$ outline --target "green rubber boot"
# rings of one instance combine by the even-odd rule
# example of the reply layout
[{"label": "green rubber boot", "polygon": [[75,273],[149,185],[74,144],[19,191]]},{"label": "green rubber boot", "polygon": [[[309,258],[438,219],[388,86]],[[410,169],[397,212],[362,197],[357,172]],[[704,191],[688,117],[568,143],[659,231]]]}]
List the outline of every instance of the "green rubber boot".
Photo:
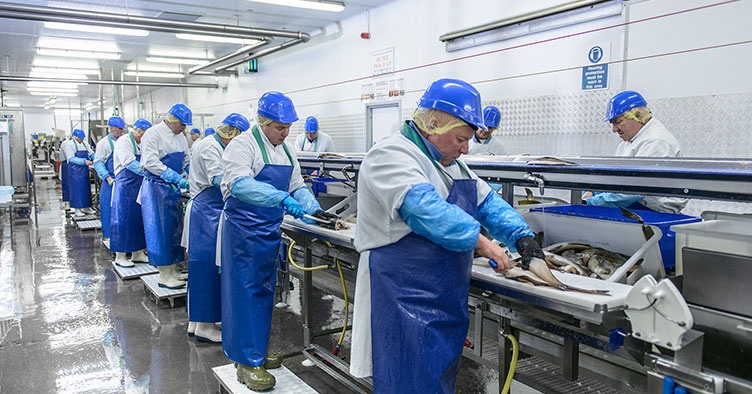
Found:
[{"label": "green rubber boot", "polygon": [[283,356],[279,353],[268,351],[265,359],[264,366],[267,369],[274,369],[279,368],[282,364],[283,360]]},{"label": "green rubber boot", "polygon": [[237,375],[238,381],[246,385],[250,390],[257,391],[264,391],[272,389],[276,383],[275,377],[265,370],[264,366],[254,367],[238,364],[237,369]]}]

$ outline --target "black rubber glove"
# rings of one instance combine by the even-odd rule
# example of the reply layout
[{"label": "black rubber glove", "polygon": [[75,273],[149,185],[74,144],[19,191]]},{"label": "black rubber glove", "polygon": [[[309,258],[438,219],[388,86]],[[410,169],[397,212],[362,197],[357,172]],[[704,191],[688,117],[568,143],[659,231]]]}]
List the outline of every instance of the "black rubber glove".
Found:
[{"label": "black rubber glove", "polygon": [[327,212],[323,210],[319,209],[312,216],[316,217],[317,218],[325,220],[332,221],[339,219],[340,219],[340,217],[334,214]]},{"label": "black rubber glove", "polygon": [[539,258],[545,260],[545,255],[539,244],[530,236],[520,238],[517,242],[516,245],[517,250],[521,257],[522,268],[528,270],[532,258]]}]

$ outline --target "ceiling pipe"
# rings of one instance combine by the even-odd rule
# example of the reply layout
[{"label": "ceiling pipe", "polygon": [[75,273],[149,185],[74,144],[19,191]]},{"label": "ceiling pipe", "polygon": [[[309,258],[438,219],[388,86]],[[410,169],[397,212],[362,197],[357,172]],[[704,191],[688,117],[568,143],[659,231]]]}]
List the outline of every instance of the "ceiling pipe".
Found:
[{"label": "ceiling pipe", "polygon": [[155,82],[133,81],[101,80],[84,80],[74,79],[52,78],[43,78],[20,76],[16,76],[0,75],[0,81],[5,81],[28,82],[34,81],[43,82],[83,83],[98,85],[112,85],[135,86],[169,87],[202,88],[211,88],[215,89],[219,87],[218,84],[181,83],[171,82]]},{"label": "ceiling pipe", "polygon": [[306,42],[310,39],[310,36],[306,34],[306,37],[301,37],[297,39],[288,41],[274,47],[264,49],[258,52],[252,53],[245,57],[241,59],[223,66],[214,69],[214,72],[217,73],[225,71],[230,68],[238,65],[253,59],[259,58],[282,50],[301,43]]},{"label": "ceiling pipe", "polygon": [[237,51],[208,62],[204,64],[198,65],[188,70],[188,74],[194,75],[199,71],[223,62],[224,62],[237,56],[239,56],[268,44],[273,40],[264,37],[264,41],[257,44],[245,46]]},{"label": "ceiling pipe", "polygon": [[87,11],[55,7],[44,7],[0,2],[0,18],[6,18],[53,22],[85,24],[121,28],[142,29],[152,31],[210,35],[224,37],[244,38],[258,40],[267,37],[297,38],[304,34],[309,40],[311,36],[306,33],[280,30],[254,28],[205,23],[188,22],[113,13]]}]

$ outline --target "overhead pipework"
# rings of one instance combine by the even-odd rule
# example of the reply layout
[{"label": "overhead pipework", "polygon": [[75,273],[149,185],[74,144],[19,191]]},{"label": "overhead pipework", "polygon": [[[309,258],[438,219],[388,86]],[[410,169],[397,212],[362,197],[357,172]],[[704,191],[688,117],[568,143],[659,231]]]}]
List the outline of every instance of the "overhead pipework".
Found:
[{"label": "overhead pipework", "polygon": [[[159,32],[196,34],[247,39],[252,40],[260,40],[264,44],[271,43],[274,38],[292,39],[275,47],[270,51],[259,51],[253,58],[257,58],[300,43],[304,43],[310,40],[310,35],[306,33],[281,30],[246,27],[206,23],[189,22],[103,12],[96,12],[55,7],[47,7],[0,2],[0,18],[5,18],[90,25],[121,28],[140,29]],[[188,74],[193,74],[197,71],[218,64],[215,60],[191,69]],[[246,51],[237,51],[219,58],[225,61],[243,55]],[[232,66],[227,66],[218,71],[226,70]],[[241,64],[245,60],[233,64]]]}]

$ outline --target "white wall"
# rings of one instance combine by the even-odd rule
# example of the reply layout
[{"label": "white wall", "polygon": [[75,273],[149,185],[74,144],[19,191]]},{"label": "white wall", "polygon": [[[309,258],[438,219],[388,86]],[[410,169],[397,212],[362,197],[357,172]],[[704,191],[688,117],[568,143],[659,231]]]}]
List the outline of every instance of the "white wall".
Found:
[{"label": "white wall", "polygon": [[[272,89],[290,94],[302,119],[309,115],[318,115],[322,130],[330,132],[341,151],[362,150],[365,135],[364,104],[360,102],[361,86],[371,80],[371,52],[394,47],[395,72],[391,77],[404,79],[403,115],[408,118],[421,94],[431,81],[444,77],[461,78],[476,85],[486,102],[502,108],[502,126],[498,134],[513,152],[566,155],[611,155],[619,140],[602,120],[608,98],[624,88],[642,91],[657,117],[679,136],[687,156],[707,156],[707,138],[738,139],[712,154],[717,157],[748,157],[752,142],[749,130],[752,126],[749,116],[713,117],[732,103],[748,103],[752,90],[750,43],[694,52],[699,47],[725,45],[752,39],[752,30],[742,17],[752,14],[752,1],[743,1],[717,6],[711,0],[652,0],[626,3],[623,15],[454,52],[446,52],[438,36],[529,11],[528,6],[545,7],[554,1],[519,2],[511,0],[458,2],[451,0],[399,0],[370,11],[371,40],[360,39],[360,33],[366,30],[366,16],[360,15],[313,33],[311,42],[259,60],[259,73],[247,75],[241,69],[239,77],[214,79],[227,89],[163,89],[150,96],[151,114],[162,113],[174,102],[183,101],[196,113],[209,114],[201,128],[215,126],[229,111],[250,115],[261,93]],[[609,90],[582,92],[580,67],[587,65],[587,49],[597,44],[610,49]],[[294,124],[292,136],[302,131],[302,121]]]}]

